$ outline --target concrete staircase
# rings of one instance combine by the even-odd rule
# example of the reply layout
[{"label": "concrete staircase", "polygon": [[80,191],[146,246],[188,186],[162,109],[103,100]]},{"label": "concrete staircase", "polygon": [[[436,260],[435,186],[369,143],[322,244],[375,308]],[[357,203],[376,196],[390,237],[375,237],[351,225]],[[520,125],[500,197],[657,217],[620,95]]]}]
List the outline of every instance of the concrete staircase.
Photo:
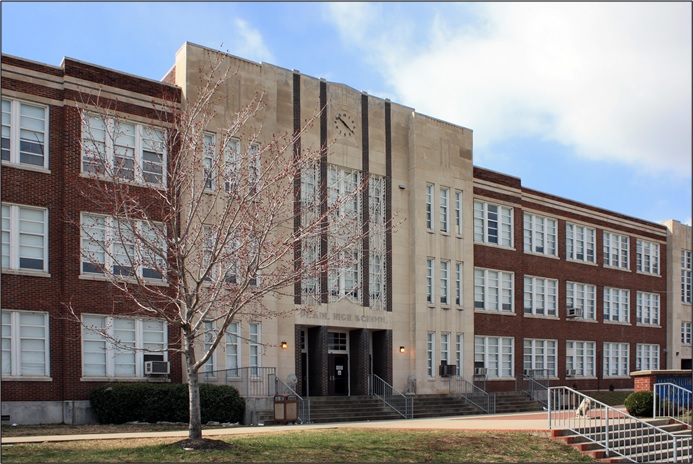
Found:
[{"label": "concrete staircase", "polygon": [[384,404],[382,400],[374,396],[345,396],[341,397],[310,397],[310,412],[311,422],[316,423],[342,422],[365,421],[384,420],[403,419],[403,417],[392,409]]},{"label": "concrete staircase", "polygon": [[495,394],[496,396],[496,414],[503,414],[521,412],[535,412],[544,410],[542,403],[530,399],[527,394],[520,392],[500,392]]},{"label": "concrete staircase", "polygon": [[470,404],[466,403],[463,399],[455,395],[438,395],[432,394],[430,395],[416,395],[414,398],[414,412],[413,417],[418,418],[435,417],[468,415],[483,414],[483,411]]},{"label": "concrete staircase", "polygon": [[[661,434],[641,436],[636,435],[637,431],[643,427],[634,421],[629,426],[609,433],[609,439],[614,445],[613,449],[630,456],[630,460],[614,454],[608,455],[604,447],[583,435],[588,435],[594,440],[600,441],[606,438],[606,432],[604,426],[586,428],[575,431],[564,429],[552,430],[552,437],[563,442],[600,461],[613,463],[630,462],[674,462],[689,463],[693,462],[693,451],[688,440],[685,446],[679,445],[676,462],[674,456],[672,440],[662,440]],[[666,419],[654,419],[645,421],[679,437],[691,437],[691,427]]]}]

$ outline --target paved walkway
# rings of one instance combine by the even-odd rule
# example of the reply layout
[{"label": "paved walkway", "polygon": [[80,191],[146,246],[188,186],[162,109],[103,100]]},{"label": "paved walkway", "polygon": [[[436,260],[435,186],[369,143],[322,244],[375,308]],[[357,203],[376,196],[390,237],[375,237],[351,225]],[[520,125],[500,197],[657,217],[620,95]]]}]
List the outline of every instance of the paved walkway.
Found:
[{"label": "paved walkway", "polygon": [[[353,428],[399,429],[470,430],[517,432],[540,434],[549,434],[547,412],[538,412],[536,413],[522,413],[468,416],[458,416],[402,420],[326,423],[298,425],[242,426],[203,430],[203,437],[208,438],[217,436],[251,434],[273,433],[322,429]],[[88,440],[150,438],[187,437],[187,430],[181,431],[92,434],[13,437],[2,437],[1,444],[33,443]]]}]

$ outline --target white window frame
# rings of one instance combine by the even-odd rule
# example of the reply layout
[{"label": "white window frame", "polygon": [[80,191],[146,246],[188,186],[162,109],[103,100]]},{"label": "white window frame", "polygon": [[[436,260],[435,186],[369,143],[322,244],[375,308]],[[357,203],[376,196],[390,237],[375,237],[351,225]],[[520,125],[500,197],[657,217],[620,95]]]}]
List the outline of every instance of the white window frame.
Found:
[{"label": "white window frame", "polygon": [[[27,311],[2,309],[2,378],[48,378],[50,374],[50,337],[49,316],[47,312]],[[43,325],[23,323],[25,317],[43,318]],[[41,362],[29,361],[29,357],[32,353],[43,358]],[[33,364],[37,366],[32,369],[26,364]],[[31,345],[43,345],[42,349],[38,346]]]},{"label": "white window frame", "polygon": [[231,138],[226,141],[226,145],[224,148],[224,159],[225,163],[224,170],[224,191],[227,193],[231,193],[237,190],[240,183],[241,167],[241,144],[239,139]]},{"label": "white window frame", "polygon": [[681,343],[684,345],[691,345],[693,340],[693,323],[690,321],[681,321]]},{"label": "white window frame", "polygon": [[[514,273],[506,271],[479,268],[475,268],[474,283],[474,306],[476,311],[490,311],[510,314],[514,313]],[[491,285],[497,281],[497,286]]]},{"label": "white window frame", "polygon": [[427,346],[426,350],[427,374],[428,378],[434,378],[436,373],[435,372],[435,332],[427,332]]},{"label": "white window frame", "polygon": [[207,191],[212,192],[216,190],[217,173],[216,172],[216,134],[207,132],[203,134],[202,175],[203,189]]},{"label": "white window frame", "polygon": [[454,205],[454,215],[455,213],[454,222],[455,232],[458,237],[463,235],[463,198],[463,192],[459,190],[455,190]]},{"label": "white window frame", "polygon": [[435,258],[428,257],[426,263],[426,285],[427,305],[435,305],[435,290],[434,286],[435,278]]},{"label": "white window frame", "polygon": [[572,308],[581,309],[582,313],[581,318],[587,320],[596,320],[596,285],[568,281],[566,284],[566,308]]},{"label": "white window frame", "polygon": [[439,194],[439,217],[440,231],[443,233],[450,233],[450,189],[447,187],[440,187]]},{"label": "white window frame", "polygon": [[[45,105],[8,98],[2,98],[2,137],[3,141],[2,154],[2,163],[7,163],[35,169],[49,169],[49,107]],[[43,141],[39,140],[35,141],[29,140],[30,143],[41,146],[43,151],[42,155],[43,159],[40,165],[26,162],[22,162],[22,143],[21,134],[26,131],[43,138]],[[43,112],[43,129],[35,128],[22,127],[22,119],[25,117],[34,121],[40,119],[26,115],[22,115],[22,111],[23,107],[32,107]],[[28,152],[27,156],[40,156],[34,153]],[[9,112],[6,111],[9,104]]]},{"label": "white window frame", "polygon": [[458,307],[462,307],[464,302],[463,297],[463,263],[459,262],[455,262],[455,305]]},{"label": "white window frame", "polygon": [[[84,112],[82,126],[81,174],[85,176],[93,176],[101,179],[117,177],[121,182],[130,182],[159,188],[167,185],[167,154],[165,141],[166,133],[164,129],[128,120],[102,116],[92,113]],[[123,150],[127,152],[131,151],[131,156],[119,156],[132,159],[132,179],[125,176],[118,176],[119,168],[116,164],[116,159]],[[127,143],[123,140],[124,136],[118,125],[133,126],[132,143]],[[147,152],[161,156],[160,161],[154,162],[144,156]],[[103,129],[92,127],[95,120],[104,125]],[[96,132],[104,130],[103,138],[95,138]],[[85,166],[101,164],[101,168],[96,167],[91,170]],[[148,176],[160,177],[159,181],[153,180]],[[159,169],[151,170],[158,165]],[[100,168],[104,172],[97,172]]]},{"label": "white window frame", "polygon": [[660,244],[652,241],[637,239],[636,244],[636,268],[638,272],[647,274],[660,275]]},{"label": "white window frame", "polygon": [[440,260],[440,304],[443,306],[450,306],[450,261],[446,260]]},{"label": "white window frame", "polygon": [[556,219],[525,212],[523,222],[524,252],[549,256],[557,256],[557,237],[558,223]]},{"label": "white window frame", "polygon": [[629,377],[630,373],[630,362],[629,343],[604,342],[603,349],[603,377],[606,378]]},{"label": "white window frame", "polygon": [[248,343],[249,345],[249,358],[250,376],[256,378],[260,376],[260,372],[262,365],[262,326],[260,322],[250,322],[249,327]]},{"label": "white window frame", "polygon": [[628,270],[630,263],[630,240],[628,236],[605,231],[603,233],[603,248],[604,266],[621,269]]},{"label": "white window frame", "polygon": [[567,340],[566,343],[566,370],[575,370],[575,376],[580,377],[596,377],[596,341]]},{"label": "white window frame", "polygon": [[514,225],[513,208],[497,204],[474,200],[474,241],[478,243],[490,244],[500,246],[512,248],[514,239],[513,237]]},{"label": "white window frame", "polygon": [[523,369],[538,370],[548,371],[550,376],[557,377],[558,353],[558,341],[554,339],[537,339],[525,338],[523,344]]},{"label": "white window frame", "polygon": [[607,321],[622,323],[630,323],[630,290],[610,287],[604,287],[604,320]]},{"label": "white window frame", "polygon": [[434,191],[435,189],[434,184],[427,183],[426,186],[426,195],[425,193],[426,205],[425,213],[426,229],[429,231],[433,231],[433,220],[434,198]]},{"label": "white window frame", "polygon": [[227,371],[227,375],[231,377],[240,377],[240,369],[242,366],[242,356],[241,331],[242,329],[240,321],[233,322],[227,327],[225,337],[225,367]]},{"label": "white window frame", "polygon": [[456,372],[456,376],[463,377],[463,364],[464,334],[458,333],[455,338],[455,352]]},{"label": "white window frame", "polygon": [[515,350],[513,337],[488,336],[475,336],[475,344],[474,359],[475,363],[482,362],[487,371],[487,379],[514,379],[514,364]]},{"label": "white window frame", "polygon": [[[217,334],[216,325],[216,321],[205,321],[203,324],[203,340],[204,344],[203,349],[205,354],[210,349]],[[202,370],[206,377],[216,378],[217,365],[217,350],[214,350],[211,355],[205,363]]]},{"label": "white window frame", "polygon": [[558,281],[554,279],[530,276],[524,276],[524,313],[537,316],[558,317]]},{"label": "white window frame", "polygon": [[647,325],[660,326],[660,299],[659,294],[637,291],[636,296],[636,323],[639,325]]},{"label": "white window frame", "polygon": [[648,370],[660,370],[660,345],[656,344],[642,344],[638,343],[636,346],[636,364],[635,371]]},{"label": "white window frame", "polygon": [[450,347],[451,335],[447,332],[442,332],[440,338],[440,360],[441,364],[444,360],[447,364],[451,364],[450,359],[451,352]]},{"label": "white window frame", "polygon": [[566,223],[566,256],[569,260],[588,263],[596,263],[596,230],[587,226],[570,223]]},{"label": "white window frame", "polygon": [[[49,217],[48,210],[44,208],[16,204],[2,203],[2,271],[10,270],[31,273],[48,273],[49,267],[48,233]],[[25,222],[30,226],[39,222],[27,219],[21,219],[22,211],[42,212],[43,216],[43,224],[42,231],[26,229],[26,224],[23,231],[22,223]],[[33,256],[25,256],[27,251],[38,249],[39,247],[41,251],[42,268],[38,269],[31,267],[22,267],[22,259],[39,259]],[[39,246],[38,242],[37,237],[41,238]]]},{"label": "white window frame", "polygon": [[682,267],[681,282],[681,301],[685,304],[691,304],[693,301],[693,252],[689,250],[682,250],[681,269]]},{"label": "white window frame", "polygon": [[[83,313],[82,318],[82,342],[81,346],[82,362],[82,377],[98,379],[135,378],[144,378],[144,355],[153,354],[161,356],[163,361],[168,361],[168,326],[165,320],[106,316],[104,315]],[[130,347],[126,348],[116,345],[116,340],[122,340],[116,335],[115,320],[134,321],[134,339]],[[103,354],[104,358],[105,374],[101,375],[91,372],[87,372],[88,356],[96,352],[92,351],[86,351],[86,344],[90,343],[102,345],[97,352]],[[116,373],[116,358],[125,354],[132,354],[135,371],[135,375],[120,375]],[[145,341],[145,332],[154,332],[162,334],[160,342]],[[161,324],[162,331],[147,331],[145,326],[146,322],[156,322]],[[104,320],[100,326],[90,325],[90,320],[97,319]],[[147,350],[147,346],[158,345],[161,347],[152,350]],[[107,336],[102,335],[98,330],[106,332]]]}]

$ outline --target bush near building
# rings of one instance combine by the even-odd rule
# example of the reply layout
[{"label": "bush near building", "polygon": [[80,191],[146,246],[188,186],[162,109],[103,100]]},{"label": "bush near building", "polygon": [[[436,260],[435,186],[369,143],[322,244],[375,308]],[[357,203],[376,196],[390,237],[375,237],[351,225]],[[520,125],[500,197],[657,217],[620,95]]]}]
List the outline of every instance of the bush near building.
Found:
[{"label": "bush near building", "polygon": [[638,417],[653,417],[653,393],[650,391],[639,391],[631,394],[625,399],[625,407],[629,414]]}]

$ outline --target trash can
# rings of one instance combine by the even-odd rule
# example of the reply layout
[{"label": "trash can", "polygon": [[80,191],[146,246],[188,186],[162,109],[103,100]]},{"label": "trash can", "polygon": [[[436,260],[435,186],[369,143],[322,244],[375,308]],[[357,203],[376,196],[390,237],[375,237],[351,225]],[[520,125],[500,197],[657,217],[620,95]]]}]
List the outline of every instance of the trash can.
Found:
[{"label": "trash can", "polygon": [[297,409],[297,398],[295,395],[285,394],[279,394],[274,396],[274,418],[275,422],[282,423],[296,422],[298,413]]}]

